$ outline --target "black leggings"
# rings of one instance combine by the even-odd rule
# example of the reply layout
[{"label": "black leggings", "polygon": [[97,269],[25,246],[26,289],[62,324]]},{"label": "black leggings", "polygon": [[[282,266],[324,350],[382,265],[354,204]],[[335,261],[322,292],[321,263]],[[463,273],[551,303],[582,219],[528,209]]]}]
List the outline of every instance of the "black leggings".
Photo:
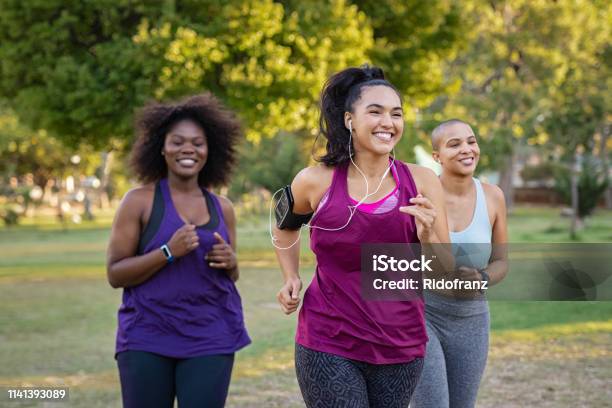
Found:
[{"label": "black leggings", "polygon": [[234,358],[234,354],[215,355],[181,359],[166,357],[152,353],[140,351],[126,351],[118,354],[117,359],[121,383],[123,408],[172,408],[176,396],[179,408],[202,407],[220,408],[224,406],[230,381]]},{"label": "black leggings", "polygon": [[373,364],[352,360],[332,354],[316,351],[296,344],[295,357],[295,364],[298,381],[303,397],[308,408],[332,408],[339,407],[362,408],[407,408],[423,367],[423,358],[418,358],[408,363],[400,364]]}]

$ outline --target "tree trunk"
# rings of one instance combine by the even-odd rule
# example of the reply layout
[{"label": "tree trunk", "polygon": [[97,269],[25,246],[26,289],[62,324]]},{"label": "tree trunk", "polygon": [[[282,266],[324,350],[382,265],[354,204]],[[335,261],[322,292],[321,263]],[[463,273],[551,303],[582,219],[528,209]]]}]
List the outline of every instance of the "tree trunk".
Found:
[{"label": "tree trunk", "polygon": [[67,221],[62,204],[63,204],[64,195],[63,193],[65,186],[63,185],[64,181],[64,176],[56,177],[56,185],[58,190],[57,193],[57,217],[62,227],[62,231],[67,231]]},{"label": "tree trunk", "polygon": [[601,134],[600,145],[600,157],[602,164],[602,168],[604,175],[608,183],[608,186],[604,194],[605,202],[606,209],[612,210],[612,181],[609,176],[609,160],[608,155],[607,142],[609,138],[611,125],[606,123],[602,128]]},{"label": "tree trunk", "polygon": [[99,190],[99,204],[100,208],[104,209],[108,209],[110,206],[109,192],[108,190],[110,178],[110,174],[113,158],[113,150],[106,152],[102,152],[101,175],[100,185]]},{"label": "tree trunk", "polygon": [[579,211],[579,193],[578,189],[579,163],[579,156],[578,152],[575,152],[572,165],[571,172],[571,193],[572,215],[572,220],[570,230],[570,240],[577,240],[577,232],[579,228],[581,223]]},{"label": "tree trunk", "polygon": [[83,218],[88,221],[93,221],[94,217],[91,206],[90,192],[86,190],[84,200],[84,209]]},{"label": "tree trunk", "polygon": [[511,211],[514,203],[513,173],[514,153],[512,153],[505,158],[503,167],[500,173],[499,186],[504,193],[506,202],[507,210],[509,212]]}]

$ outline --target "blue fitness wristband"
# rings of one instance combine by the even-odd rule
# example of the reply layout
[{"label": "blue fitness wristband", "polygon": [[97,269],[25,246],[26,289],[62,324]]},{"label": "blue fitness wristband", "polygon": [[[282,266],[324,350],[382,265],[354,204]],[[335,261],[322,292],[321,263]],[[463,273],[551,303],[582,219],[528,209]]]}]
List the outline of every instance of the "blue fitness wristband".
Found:
[{"label": "blue fitness wristband", "polygon": [[168,263],[172,263],[175,259],[170,250],[167,244],[165,244],[160,247],[160,248]]}]

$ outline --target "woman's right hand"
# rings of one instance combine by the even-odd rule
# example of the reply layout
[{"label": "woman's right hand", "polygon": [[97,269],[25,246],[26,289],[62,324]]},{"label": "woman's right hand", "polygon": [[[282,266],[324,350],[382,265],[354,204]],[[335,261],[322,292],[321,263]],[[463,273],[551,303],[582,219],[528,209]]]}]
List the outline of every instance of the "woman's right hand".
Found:
[{"label": "woman's right hand", "polygon": [[197,234],[195,225],[185,224],[175,232],[167,244],[172,255],[177,258],[185,255],[189,253],[199,246],[199,239]]},{"label": "woman's right hand", "polygon": [[302,283],[300,277],[295,277],[297,278],[292,278],[286,281],[282,288],[278,291],[277,298],[281,306],[281,308],[286,315],[290,314],[297,310],[300,302],[300,292],[302,288]]}]

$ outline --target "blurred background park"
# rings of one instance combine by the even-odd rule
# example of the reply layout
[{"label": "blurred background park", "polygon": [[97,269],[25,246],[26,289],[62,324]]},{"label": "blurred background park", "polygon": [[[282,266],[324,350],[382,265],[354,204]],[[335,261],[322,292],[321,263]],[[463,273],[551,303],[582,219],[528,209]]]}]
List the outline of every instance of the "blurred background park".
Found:
[{"label": "blurred background park", "polygon": [[[284,317],[274,299],[281,282],[268,233],[268,215],[271,193],[287,184],[324,144],[314,143],[318,125],[317,97],[327,76],[343,68],[369,63],[381,66],[403,94],[406,122],[404,137],[396,151],[398,159],[433,167],[427,135],[440,120],[457,117],[471,123],[481,143],[480,177],[501,186],[508,200],[510,242],[612,242],[612,186],[610,182],[612,26],[612,2],[593,0],[434,0],[425,2],[416,0],[258,0],[91,0],[0,0],[0,275],[0,386],[70,386],[72,407],[119,406],[120,394],[113,352],[119,291],[111,289],[105,278],[105,251],[113,214],[123,194],[136,184],[126,163],[133,138],[134,112],[150,100],[169,100],[210,90],[238,113],[246,131],[232,183],[219,191],[234,201],[238,217],[239,258],[242,272],[239,287],[253,344],[238,354],[228,407],[303,407],[292,367],[295,316]],[[492,330],[490,358],[477,405],[482,407],[565,406],[612,406],[612,302],[491,302]],[[310,281],[314,264],[305,238],[302,253],[302,280]]]}]

